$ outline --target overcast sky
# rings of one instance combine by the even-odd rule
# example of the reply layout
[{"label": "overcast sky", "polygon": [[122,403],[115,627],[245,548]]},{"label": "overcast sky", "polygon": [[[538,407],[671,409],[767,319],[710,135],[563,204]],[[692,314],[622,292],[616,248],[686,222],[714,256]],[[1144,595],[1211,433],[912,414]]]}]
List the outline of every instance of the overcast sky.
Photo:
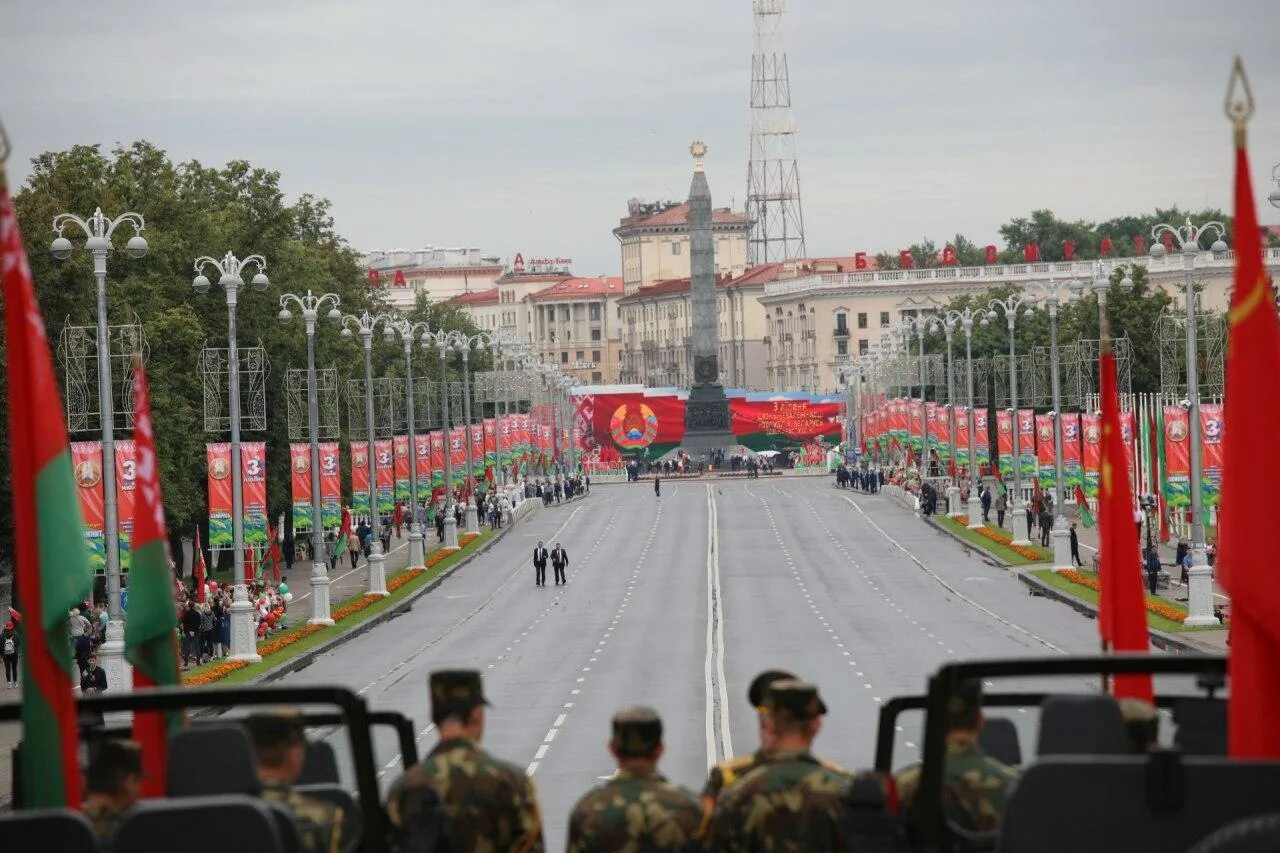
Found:
[{"label": "overcast sky", "polygon": [[[611,232],[630,199],[683,198],[690,180],[689,141],[699,137],[710,145],[707,169],[716,205],[744,206],[752,20],[750,0],[227,0],[216,2],[105,0],[89,9],[82,0],[8,0],[0,28],[0,112],[16,148],[10,177],[25,178],[31,155],[76,144],[151,140],[176,159],[216,164],[239,158],[280,171],[290,196],[309,191],[332,200],[339,230],[358,249],[469,245],[504,256],[571,256],[578,274],[618,273],[619,252]],[[1258,103],[1249,138],[1263,221],[1280,221],[1265,201],[1280,152],[1280,3],[1275,0],[1026,2],[791,0],[785,19],[807,240],[810,255],[898,249],[925,236],[942,241],[958,230],[980,243],[995,242],[1000,223],[1044,206],[1066,217],[1101,219],[1165,205],[1230,207],[1232,151],[1222,104],[1231,57],[1243,54]]]}]

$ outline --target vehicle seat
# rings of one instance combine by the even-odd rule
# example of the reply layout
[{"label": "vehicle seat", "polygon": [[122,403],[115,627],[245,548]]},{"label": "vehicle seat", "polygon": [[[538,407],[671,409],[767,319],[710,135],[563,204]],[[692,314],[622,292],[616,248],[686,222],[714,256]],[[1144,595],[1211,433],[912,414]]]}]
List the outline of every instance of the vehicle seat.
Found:
[{"label": "vehicle seat", "polygon": [[[287,853],[281,842],[277,821],[268,805],[256,797],[243,795],[222,795],[218,796],[142,800],[131,809],[121,824],[114,842],[114,849],[131,853],[171,853],[177,848],[186,853],[226,853],[229,849],[239,853]],[[65,849],[41,847],[31,849]]]},{"label": "vehicle seat", "polygon": [[1214,832],[1195,845],[1188,853],[1269,853],[1280,849],[1280,813],[1272,813],[1259,815],[1234,822]]},{"label": "vehicle seat", "polygon": [[1012,720],[1005,717],[990,717],[985,720],[978,739],[979,745],[988,755],[1009,766],[1018,767],[1022,762],[1022,756],[1016,728]]},{"label": "vehicle seat", "polygon": [[337,785],[300,785],[294,788],[299,793],[331,803],[341,808],[343,817],[342,825],[343,853],[358,850],[363,831],[363,818],[359,804],[351,793]]},{"label": "vehicle seat", "polygon": [[1095,755],[1057,756],[1036,762],[1025,769],[1011,797],[1003,823],[999,849],[1005,853],[1077,853],[1082,850],[1123,850],[1127,853],[1174,853],[1187,850],[1201,839],[1232,822],[1275,810],[1275,792],[1280,788],[1280,762],[1234,762],[1223,757],[1183,756],[1169,750],[1142,756]]},{"label": "vehicle seat", "polygon": [[298,785],[337,785],[340,781],[339,769],[335,753],[332,746],[328,742],[322,741],[312,741],[307,744],[305,757],[302,771],[298,780]]},{"label": "vehicle seat", "polygon": [[1172,710],[1176,729],[1174,737],[1174,745],[1185,754],[1226,756],[1227,752],[1227,706],[1225,701],[1200,698],[1184,698],[1175,700]]},{"label": "vehicle seat", "polygon": [[1118,704],[1113,697],[1104,695],[1062,695],[1047,698],[1042,704],[1038,736],[1037,755],[1122,755],[1129,752],[1129,743],[1123,718]]},{"label": "vehicle seat", "polygon": [[93,825],[82,813],[64,808],[22,810],[0,816],[0,839],[8,850],[65,850],[92,853],[100,849]]},{"label": "vehicle seat", "polygon": [[169,762],[167,777],[167,792],[170,797],[197,797],[221,794],[239,794],[256,795],[260,793],[261,786],[257,776],[251,743],[245,730],[240,725],[200,725],[182,730],[171,736]]}]

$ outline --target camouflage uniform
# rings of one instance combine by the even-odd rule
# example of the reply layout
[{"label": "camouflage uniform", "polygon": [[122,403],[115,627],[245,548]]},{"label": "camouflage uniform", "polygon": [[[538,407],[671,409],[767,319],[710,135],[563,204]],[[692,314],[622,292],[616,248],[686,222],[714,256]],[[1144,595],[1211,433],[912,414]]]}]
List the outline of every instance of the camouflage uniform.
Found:
[{"label": "camouflage uniform", "polygon": [[[757,851],[844,850],[846,843],[843,821],[845,797],[849,794],[851,779],[850,774],[828,768],[806,749],[776,750],[758,767],[721,793],[711,823],[708,848],[719,851]],[[785,679],[770,686],[765,702],[766,712],[780,719],[805,720],[823,714],[826,710],[813,685]]]},{"label": "camouflage uniform", "polygon": [[[691,792],[668,781],[656,772],[644,775],[620,771],[614,778],[590,791],[579,800],[571,815],[567,850],[571,853],[605,853],[609,851],[652,851],[656,853],[688,853],[702,849],[697,839],[703,812]],[[661,722],[656,713],[649,708],[627,708],[613,718],[613,747],[624,757],[652,756],[661,742]]]},{"label": "camouflage uniform", "polygon": [[[417,832],[429,832],[430,811],[438,807],[448,825],[444,829],[454,849],[487,853],[499,851],[544,851],[541,821],[534,785],[523,769],[490,756],[475,742],[460,737],[440,741],[424,760],[407,771],[392,787],[388,795],[387,812],[396,835],[410,844]],[[434,719],[455,713],[468,713],[479,704],[485,704],[479,673],[471,670],[432,672],[429,682]]]},{"label": "camouflage uniform", "polygon": [[98,802],[86,802],[83,806],[83,814],[92,824],[102,850],[111,851],[113,840],[123,818],[123,812],[104,803]]},{"label": "camouflage uniform", "polygon": [[114,804],[127,800],[127,781],[130,776],[142,777],[143,771],[141,747],[136,741],[109,739],[96,744],[90,751],[88,766],[86,770],[86,799],[82,807],[83,813],[92,825],[103,851],[110,851],[117,831],[126,813]]},{"label": "camouflage uniform", "polygon": [[[948,819],[958,827],[971,831],[990,832],[998,829],[1012,789],[1018,778],[1017,770],[985,754],[974,737],[952,735],[948,741],[943,787],[943,810]],[[914,765],[899,772],[896,777],[901,810],[909,826],[915,819],[913,807],[920,776],[920,765]]]},{"label": "camouflage uniform", "polygon": [[264,784],[262,795],[264,800],[283,804],[291,811],[298,829],[303,849],[309,853],[337,853],[341,849],[343,812],[339,806],[297,792],[289,785],[281,783]]}]

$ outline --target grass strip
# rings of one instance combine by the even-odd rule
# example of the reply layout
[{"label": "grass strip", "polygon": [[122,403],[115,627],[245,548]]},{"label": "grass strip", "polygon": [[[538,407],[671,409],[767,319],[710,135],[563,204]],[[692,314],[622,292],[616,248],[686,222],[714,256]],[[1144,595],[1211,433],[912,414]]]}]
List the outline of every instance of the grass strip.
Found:
[{"label": "grass strip", "polygon": [[[1057,589],[1096,606],[1099,598],[1098,591],[1071,581],[1051,569],[1041,569],[1028,572],[1035,578]],[[1167,633],[1191,633],[1201,631],[1223,630],[1221,626],[1187,627],[1179,622],[1163,617],[1147,610],[1148,627]],[[1185,607],[1158,596],[1145,595],[1146,601],[1161,604],[1186,613]]]},{"label": "grass strip", "polygon": [[[1048,561],[1052,558],[1048,550],[1037,546],[1030,546],[1030,550],[1038,555],[1037,559],[1032,559],[995,540],[988,537],[947,516],[935,516],[934,520],[952,534],[973,545],[991,553],[1010,565],[1029,565]],[[1025,550],[1027,546],[1022,546]]]}]

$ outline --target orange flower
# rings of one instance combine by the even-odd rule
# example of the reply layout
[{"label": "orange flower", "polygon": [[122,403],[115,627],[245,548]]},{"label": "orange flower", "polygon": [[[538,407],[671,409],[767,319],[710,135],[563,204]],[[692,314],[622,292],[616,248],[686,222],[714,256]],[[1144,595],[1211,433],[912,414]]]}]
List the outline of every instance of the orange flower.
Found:
[{"label": "orange flower", "polygon": [[425,569],[419,568],[412,568],[401,572],[388,581],[387,586],[389,592],[394,592],[420,575],[425,573]]},{"label": "orange flower", "polygon": [[228,660],[212,666],[197,674],[184,678],[183,685],[188,686],[197,686],[209,684],[225,677],[232,672],[248,665],[247,661],[241,660]]},{"label": "orange flower", "polygon": [[[1178,623],[1183,623],[1187,617],[1186,611],[1149,596],[1145,605],[1147,610],[1154,614]],[[1100,592],[1100,583],[1096,578],[1074,570],[1066,569],[1055,572],[1060,576],[1069,581]]]},{"label": "orange flower", "polygon": [[263,657],[276,653],[323,629],[325,626],[314,624],[307,624],[296,629],[289,631],[258,646],[257,651]]}]

